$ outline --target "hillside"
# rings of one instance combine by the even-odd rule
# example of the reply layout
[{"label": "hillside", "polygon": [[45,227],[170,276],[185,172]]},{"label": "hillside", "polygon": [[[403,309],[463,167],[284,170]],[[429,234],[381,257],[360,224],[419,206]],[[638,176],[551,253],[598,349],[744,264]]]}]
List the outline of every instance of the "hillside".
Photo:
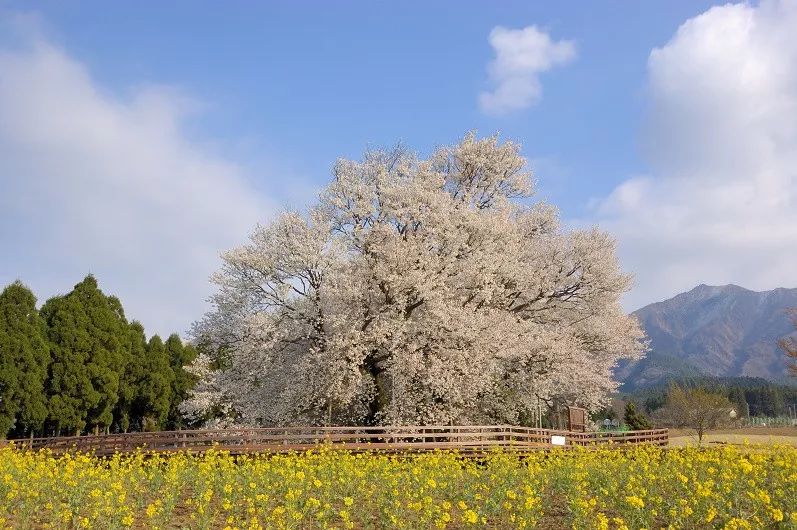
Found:
[{"label": "hillside", "polygon": [[763,292],[755,292],[735,285],[717,286],[701,285],[691,290],[664,301],[648,305],[635,312],[650,341],[650,351],[645,359],[620,366],[617,372],[625,391],[658,383],[669,378],[702,375],[722,377],[750,376],[782,381],[786,373],[786,360],[777,343],[778,339],[794,331],[787,309],[797,307],[797,289],[780,288]]}]

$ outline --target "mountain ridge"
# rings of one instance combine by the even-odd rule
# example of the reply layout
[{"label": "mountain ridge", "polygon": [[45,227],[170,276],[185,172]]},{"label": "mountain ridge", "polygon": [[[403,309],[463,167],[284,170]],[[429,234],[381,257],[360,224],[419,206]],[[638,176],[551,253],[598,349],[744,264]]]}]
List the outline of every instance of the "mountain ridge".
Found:
[{"label": "mountain ridge", "polygon": [[797,307],[797,288],[777,288],[765,291],[754,291],[735,284],[716,286],[701,284],[692,289],[668,299],[645,306],[632,313],[638,319],[650,342],[650,349],[645,359],[621,364],[616,372],[625,390],[648,386],[669,378],[692,376],[731,377],[760,377],[775,381],[783,379],[786,375],[787,360],[777,344],[779,338],[795,333],[788,310]]}]

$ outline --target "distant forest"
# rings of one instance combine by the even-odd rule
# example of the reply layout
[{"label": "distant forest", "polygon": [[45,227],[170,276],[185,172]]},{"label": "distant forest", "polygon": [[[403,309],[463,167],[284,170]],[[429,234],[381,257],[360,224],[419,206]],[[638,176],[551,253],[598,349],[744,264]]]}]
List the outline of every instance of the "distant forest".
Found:
[{"label": "distant forest", "polygon": [[741,417],[772,417],[793,416],[797,410],[797,385],[782,384],[755,377],[689,377],[687,378],[675,378],[664,383],[621,395],[626,400],[633,401],[643,406],[647,413],[652,413],[664,406],[669,386],[673,384],[686,388],[700,387],[715,393],[724,394],[736,407],[737,414]]},{"label": "distant forest", "polygon": [[128,322],[119,298],[103,294],[93,276],[89,275],[68,294],[52,297],[37,310],[35,294],[19,281],[9,285],[0,294],[0,437],[13,437],[61,435],[139,430],[177,429],[186,425],[178,407],[195,383],[194,377],[184,368],[198,355],[194,347],[183,343],[176,333],[164,340],[156,334],[147,338],[143,326],[137,321]]}]

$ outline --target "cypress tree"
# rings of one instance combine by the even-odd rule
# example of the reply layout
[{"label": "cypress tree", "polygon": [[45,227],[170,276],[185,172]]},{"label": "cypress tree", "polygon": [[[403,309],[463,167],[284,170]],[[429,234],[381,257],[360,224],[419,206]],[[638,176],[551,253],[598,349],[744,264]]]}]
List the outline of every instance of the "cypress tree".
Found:
[{"label": "cypress tree", "polygon": [[624,422],[631,430],[644,430],[651,429],[652,426],[648,418],[643,414],[637,411],[635,403],[629,401],[626,405],[624,413]]},{"label": "cypress tree", "polygon": [[50,359],[50,355],[43,322],[36,308],[36,298],[28,288],[17,281],[6,287],[0,294],[0,437],[5,437],[12,428],[19,434],[41,430],[47,414],[47,402],[43,391]]},{"label": "cypress tree", "polygon": [[41,310],[48,325],[48,333],[52,354],[51,375],[47,390],[50,397],[50,417],[59,433],[64,429],[78,433],[88,426],[97,430],[111,425],[113,419],[112,412],[119,396],[120,377],[129,344],[128,329],[121,304],[117,298],[104,295],[93,276],[89,275],[72,290],[69,294],[49,300]]},{"label": "cypress tree", "polygon": [[139,387],[137,399],[137,409],[142,421],[142,430],[153,430],[161,428],[166,422],[170,408],[173,376],[167,351],[162,340],[158,335],[154,335],[147,345],[144,361],[144,376]]},{"label": "cypress tree", "polygon": [[172,334],[166,341],[165,346],[173,374],[171,399],[167,425],[168,429],[179,429],[185,427],[185,420],[179,409],[179,405],[188,397],[188,393],[196,383],[196,377],[184,369],[197,358],[197,351],[192,344],[183,344],[178,334]]},{"label": "cypress tree", "polygon": [[126,432],[132,428],[140,428],[141,420],[136,409],[138,398],[141,391],[141,386],[146,375],[145,359],[147,354],[147,342],[143,326],[139,322],[135,321],[130,324],[127,332],[128,342],[128,347],[125,352],[124,368],[120,380],[119,397],[114,414],[115,419],[120,430]]},{"label": "cypress tree", "polygon": [[728,399],[735,405],[735,409],[739,417],[744,416],[747,412],[747,404],[743,388],[739,387],[732,387],[728,393]]}]

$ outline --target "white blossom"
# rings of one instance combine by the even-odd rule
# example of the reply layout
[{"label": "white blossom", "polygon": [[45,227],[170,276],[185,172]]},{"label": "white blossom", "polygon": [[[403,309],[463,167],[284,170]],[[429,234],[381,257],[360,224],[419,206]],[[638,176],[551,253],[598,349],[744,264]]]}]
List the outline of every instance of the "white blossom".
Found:
[{"label": "white blossom", "polygon": [[551,404],[558,400],[591,408],[599,407],[617,386],[611,370],[620,358],[638,358],[645,348],[637,321],[623,313],[618,300],[629,287],[631,278],[618,269],[613,238],[598,230],[568,231],[560,229],[555,208],[530,201],[534,183],[516,144],[468,134],[458,145],[439,149],[426,161],[400,149],[367,152],[362,161],[339,160],[334,169],[334,179],[308,214],[287,213],[268,226],[255,228],[249,244],[223,254],[224,267],[212,278],[219,290],[212,299],[213,309],[194,328],[195,339],[210,348],[220,369],[203,373],[204,382],[193,407],[198,410],[226,401],[240,423],[272,425],[323,424],[433,424],[517,421],[541,401]]}]

